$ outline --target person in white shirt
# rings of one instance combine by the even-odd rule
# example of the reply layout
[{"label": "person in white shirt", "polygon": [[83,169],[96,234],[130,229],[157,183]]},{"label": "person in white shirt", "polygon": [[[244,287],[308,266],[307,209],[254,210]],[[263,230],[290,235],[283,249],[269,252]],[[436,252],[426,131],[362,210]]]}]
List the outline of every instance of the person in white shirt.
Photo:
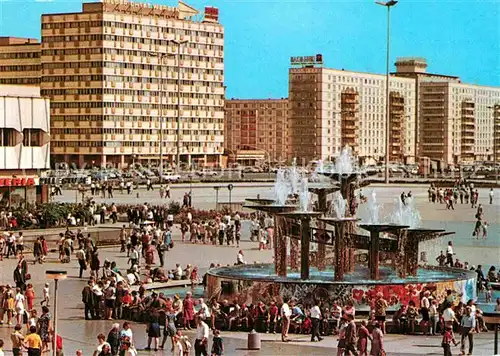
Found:
[{"label": "person in white shirt", "polygon": [[289,341],[288,336],[288,332],[290,324],[290,318],[292,314],[291,308],[289,307],[288,303],[288,299],[285,299],[281,307],[282,328],[282,340],[283,342],[287,342]]},{"label": "person in white shirt", "polygon": [[15,305],[17,324],[23,325],[23,317],[25,312],[25,308],[24,304],[25,298],[23,294],[22,293],[20,288],[16,288],[16,294],[14,299]]},{"label": "person in white shirt", "polygon": [[45,283],[43,290],[43,300],[41,301],[41,305],[49,306],[50,302],[50,287],[49,283]]},{"label": "person in white shirt", "polygon": [[197,313],[201,318],[202,320],[206,320],[210,318],[210,311],[206,303],[204,303],[204,299],[200,297],[199,302],[199,306],[200,308]]},{"label": "person in white shirt", "polygon": [[98,341],[98,345],[97,345],[95,350],[93,354],[93,356],[98,356],[102,351],[104,347],[108,347],[110,350],[110,344],[105,341],[106,340],[106,336],[102,333],[97,336]]},{"label": "person in white shirt", "polygon": [[242,264],[246,264],[246,261],[244,259],[244,255],[242,250],[239,250],[237,257],[237,263],[238,265]]},{"label": "person in white shirt", "polygon": [[453,249],[453,245],[452,241],[449,241],[448,243],[446,255],[446,261],[445,265],[449,265],[447,266],[452,267],[454,266],[453,257],[454,253]]},{"label": "person in white shirt", "polygon": [[197,329],[196,329],[195,352],[196,355],[208,355],[207,349],[209,333],[209,328],[207,324],[198,316],[196,318]]},{"label": "person in white shirt", "polygon": [[453,327],[454,320],[455,321],[457,321],[455,315],[454,311],[452,309],[452,304],[450,303],[448,303],[447,307],[443,312],[443,320],[446,328],[447,327]]},{"label": "person in white shirt", "polygon": [[16,254],[20,254],[19,253],[24,251],[24,237],[22,232],[19,232],[19,235],[15,238],[16,250]]},{"label": "person in white shirt", "polygon": [[318,341],[322,341],[323,339],[320,335],[320,329],[321,311],[320,309],[317,301],[315,301],[314,305],[310,310],[310,315],[312,323],[311,340],[311,342],[314,342],[317,337]]}]

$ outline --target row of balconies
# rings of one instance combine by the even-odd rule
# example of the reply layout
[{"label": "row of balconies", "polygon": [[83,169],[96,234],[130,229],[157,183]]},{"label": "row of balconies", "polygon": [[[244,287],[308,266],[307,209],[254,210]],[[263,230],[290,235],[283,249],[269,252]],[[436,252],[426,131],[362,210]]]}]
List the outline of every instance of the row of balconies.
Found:
[{"label": "row of balconies", "polygon": [[[191,93],[203,93],[224,94],[224,87],[216,87],[185,85],[180,85],[180,92]],[[116,82],[105,82],[105,88],[133,89],[139,89],[137,90],[146,89],[151,89],[152,87],[151,83],[147,83],[121,82],[118,86]],[[178,85],[171,85],[166,85],[166,92],[177,92]]]},{"label": "row of balconies", "polygon": [[[106,154],[132,154],[136,153],[149,154],[159,154],[159,147],[56,147],[52,146],[51,150],[53,154],[72,154],[70,153],[87,154],[97,153]],[[222,146],[217,147],[181,147],[181,153],[186,154],[192,153],[193,154],[200,153],[217,154],[221,154],[224,150]],[[176,154],[176,149],[175,145],[171,147],[166,147],[163,153],[166,154]]]},{"label": "row of balconies", "polygon": [[201,43],[205,44],[209,43],[214,44],[221,42],[223,43],[223,39],[213,37],[199,36],[176,35],[171,33],[164,32],[148,31],[143,31],[131,29],[125,29],[114,27],[109,27],[105,26],[107,27],[103,27],[105,34],[113,34],[126,36],[130,36],[138,38],[148,38],[170,40],[187,41],[191,43]]},{"label": "row of balconies", "polygon": [[[159,137],[158,135],[142,134],[85,134],[81,135],[77,134],[55,134],[52,139],[55,141],[61,140],[62,141],[73,141],[77,140],[82,141],[99,141],[103,140],[108,141],[158,141]],[[221,140],[222,135],[217,136],[215,135],[180,135],[180,140],[184,142],[212,142]],[[168,142],[177,141],[177,135],[163,135],[164,141]]]},{"label": "row of balconies", "polygon": [[[154,71],[139,69],[112,68],[108,68],[104,70],[104,75],[105,74],[116,74],[131,76],[140,76],[156,78],[164,79],[178,79],[178,73],[174,71],[166,74],[170,74],[165,78],[161,72],[157,70],[153,72]],[[191,73],[181,73],[181,79],[188,80],[200,81],[215,82],[223,82],[224,78],[223,75],[203,74],[199,73],[195,74]],[[103,71],[100,70],[101,74]]]}]

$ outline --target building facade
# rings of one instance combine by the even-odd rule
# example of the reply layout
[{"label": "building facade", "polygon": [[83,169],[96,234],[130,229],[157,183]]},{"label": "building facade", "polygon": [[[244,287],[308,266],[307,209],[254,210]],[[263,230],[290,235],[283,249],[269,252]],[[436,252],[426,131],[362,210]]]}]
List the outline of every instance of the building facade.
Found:
[{"label": "building facade", "polygon": [[103,2],[85,3],[80,13],[48,14],[42,15],[41,89],[43,95],[51,98],[52,130],[52,150],[54,162],[74,163],[80,166],[87,164],[126,166],[132,162],[159,162],[160,152],[168,163],[175,165],[178,142],[181,162],[191,165],[218,166],[223,153],[224,121],[224,29],[218,22],[218,9],[206,8],[204,17],[196,10],[179,1],[179,8],[130,2],[124,0],[104,0]]},{"label": "building facade", "polygon": [[[290,68],[289,73],[289,111],[290,155],[305,163],[320,159],[325,160],[332,159],[340,153],[343,147],[349,146],[363,163],[376,163],[385,157],[385,131],[386,125],[385,76],[376,74],[354,72],[311,66],[306,66],[299,68]],[[392,77],[390,81],[390,157],[393,162],[415,162],[415,145],[414,141],[416,100],[415,99],[415,83],[413,79]]]},{"label": "building facade", "polygon": [[29,38],[5,37],[0,37],[0,84],[11,85],[30,85],[39,86],[41,81],[41,44],[37,39]]},{"label": "building facade", "polygon": [[262,163],[278,164],[287,160],[288,154],[287,136],[288,106],[288,100],[284,99],[250,100],[233,99],[225,101],[225,125],[224,146],[231,162],[237,162],[244,165],[252,165]]},{"label": "building facade", "polygon": [[50,115],[49,100],[40,96],[39,88],[32,86],[8,85],[0,85],[0,206],[17,206],[26,202],[33,203],[47,200],[47,191],[45,187],[41,186],[39,178],[42,171],[50,168]]},{"label": "building facade", "polygon": [[417,94],[417,103],[415,141],[417,156],[426,157],[440,164],[442,168],[464,164],[472,164],[476,161],[495,161],[495,150],[499,159],[500,148],[496,140],[500,141],[500,129],[495,118],[500,107],[500,88],[475,85],[462,83],[459,77],[429,73],[426,72],[428,62],[423,58],[408,57],[410,58],[399,58],[395,63],[397,70],[393,75],[400,77],[413,78],[416,82]]}]

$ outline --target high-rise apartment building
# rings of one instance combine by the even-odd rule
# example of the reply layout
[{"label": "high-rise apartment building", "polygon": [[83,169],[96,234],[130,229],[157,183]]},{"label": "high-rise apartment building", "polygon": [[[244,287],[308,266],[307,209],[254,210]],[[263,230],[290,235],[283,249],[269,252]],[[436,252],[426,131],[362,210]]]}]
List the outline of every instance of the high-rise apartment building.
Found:
[{"label": "high-rise apartment building", "polygon": [[500,159],[500,145],[495,144],[495,140],[500,140],[500,128],[496,129],[494,116],[500,106],[500,87],[489,87],[462,83],[459,77],[436,74],[426,72],[427,64],[424,58],[408,57],[410,58],[399,58],[396,62],[397,71],[393,75],[400,77],[412,78],[416,81],[418,110],[417,112],[415,137],[417,155],[440,163],[442,167],[471,163],[478,161],[494,161],[494,151],[497,150],[497,158]]},{"label": "high-rise apartment building", "polygon": [[[122,167],[134,161],[159,161],[160,151],[169,163],[175,164],[179,139],[181,162],[201,166],[218,166],[223,153],[224,115],[224,29],[218,22],[218,9],[206,7],[204,15],[180,1],[178,7],[171,7],[129,2],[125,0],[105,0],[83,4],[82,13],[42,14],[42,94],[51,98],[52,136],[52,152],[54,162],[109,164]],[[160,150],[160,140],[164,144]]]},{"label": "high-rise apartment building", "polygon": [[[324,68],[320,65],[313,64],[302,65],[293,60],[292,64],[297,67],[289,69],[289,108],[290,156],[306,162],[321,159],[331,159],[338,155],[343,147],[349,146],[363,163],[376,163],[385,157],[385,144],[386,112],[385,89],[386,77],[382,75]],[[394,77],[390,81],[390,157],[393,162],[415,162],[415,112],[416,108],[415,91],[415,81],[411,79]]]},{"label": "high-rise apartment building", "polygon": [[5,37],[0,37],[0,84],[15,85],[32,85],[39,86],[41,79],[41,64],[40,55],[41,47],[40,43],[37,39],[29,38]]},{"label": "high-rise apartment building", "polygon": [[258,163],[274,163],[285,162],[288,157],[287,133],[288,103],[288,99],[274,99],[252,100],[231,99],[225,101],[225,126],[224,145],[230,159],[244,165],[252,165]]}]

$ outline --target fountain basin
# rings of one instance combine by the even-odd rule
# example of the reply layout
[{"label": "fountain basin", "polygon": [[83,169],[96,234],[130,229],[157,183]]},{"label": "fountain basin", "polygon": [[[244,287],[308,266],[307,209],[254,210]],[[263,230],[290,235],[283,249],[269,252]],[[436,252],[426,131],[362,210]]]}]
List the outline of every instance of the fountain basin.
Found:
[{"label": "fountain basin", "polygon": [[334,272],[332,268],[320,271],[315,268],[310,268],[310,275],[308,280],[302,280],[300,273],[288,270],[286,278],[274,274],[274,264],[254,264],[216,268],[207,272],[207,297],[217,297],[230,300],[237,299],[241,302],[247,303],[266,302],[273,300],[280,302],[285,297],[293,298],[301,303],[311,303],[313,298],[321,300],[328,305],[337,299],[342,305],[352,300],[357,310],[368,311],[377,293],[381,292],[389,302],[392,309],[398,309],[401,303],[405,304],[412,299],[418,307],[422,291],[428,290],[437,295],[442,295],[449,289],[455,290],[458,298],[464,301],[476,298],[476,273],[462,269],[431,267],[419,267],[416,277],[399,278],[392,268],[385,266],[380,267],[380,280],[370,280],[368,267],[357,265],[354,272],[344,274],[345,281],[339,282],[334,281]]}]

